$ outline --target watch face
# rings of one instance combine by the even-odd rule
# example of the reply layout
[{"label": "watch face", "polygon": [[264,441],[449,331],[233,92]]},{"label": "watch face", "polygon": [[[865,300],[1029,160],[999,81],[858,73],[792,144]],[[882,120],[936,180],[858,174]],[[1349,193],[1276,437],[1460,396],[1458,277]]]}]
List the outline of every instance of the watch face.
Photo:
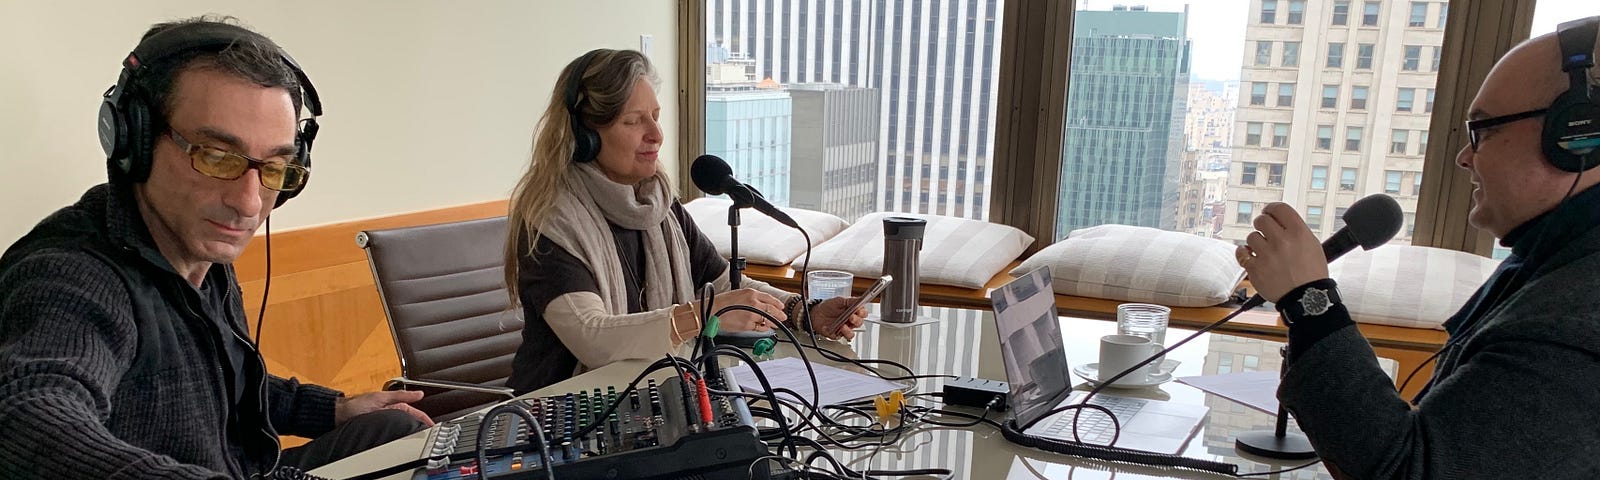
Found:
[{"label": "watch face", "polygon": [[1322,289],[1312,288],[1308,288],[1300,300],[1301,306],[1305,314],[1309,316],[1316,316],[1321,315],[1327,312],[1331,306],[1331,301],[1327,291]]}]

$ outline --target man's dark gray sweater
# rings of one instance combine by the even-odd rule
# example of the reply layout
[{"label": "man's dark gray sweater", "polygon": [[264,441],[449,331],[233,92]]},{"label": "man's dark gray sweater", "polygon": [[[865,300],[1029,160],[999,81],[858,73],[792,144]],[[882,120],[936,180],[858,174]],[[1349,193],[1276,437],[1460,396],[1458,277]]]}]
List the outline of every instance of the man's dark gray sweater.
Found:
[{"label": "man's dark gray sweater", "polygon": [[[54,213],[0,257],[0,478],[246,478],[272,468],[279,456],[278,432],[311,437],[332,430],[338,392],[267,375],[260,356],[251,348],[240,366],[228,359],[225,345],[246,338],[242,299],[230,265],[214,265],[208,276],[219,279],[222,309],[211,308],[156,250],[127,188],[102,185],[91,188],[78,203]],[[237,401],[230,377],[241,385]],[[207,310],[219,310],[223,318],[212,318]]]},{"label": "man's dark gray sweater", "polygon": [[1546,248],[1516,248],[1516,255],[1530,259],[1524,283],[1480,290],[1483,302],[1472,302],[1448,324],[1452,341],[1438,359],[1433,380],[1414,406],[1399,396],[1391,379],[1379,369],[1369,344],[1345,315],[1327,336],[1304,344],[1298,336],[1318,329],[1317,320],[1300,320],[1290,327],[1291,347],[1304,349],[1292,360],[1277,394],[1327,463],[1354,479],[1527,478],[1556,479],[1600,479],[1600,363],[1600,317],[1595,296],[1600,289],[1600,190],[1599,186],[1571,199],[1576,208],[1548,216],[1529,242]]}]

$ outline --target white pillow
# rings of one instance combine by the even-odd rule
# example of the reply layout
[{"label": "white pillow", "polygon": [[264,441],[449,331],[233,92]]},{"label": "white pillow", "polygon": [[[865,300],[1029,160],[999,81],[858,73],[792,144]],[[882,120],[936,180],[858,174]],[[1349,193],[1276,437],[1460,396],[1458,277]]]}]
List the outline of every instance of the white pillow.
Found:
[{"label": "white pillow", "polygon": [[1459,310],[1476,290],[1497,268],[1499,261],[1460,251],[1418,246],[1387,245],[1370,251],[1354,251],[1329,265],[1330,276],[1337,281],[1343,302],[1353,318],[1358,322],[1416,328],[1442,329],[1442,323]]},{"label": "white pillow", "polygon": [[[806,246],[805,240],[801,233],[753,209],[746,209],[741,213],[740,238],[740,254],[750,263],[766,265],[783,266],[804,253]],[[732,204],[731,200],[723,198],[703,197],[684,204],[685,209],[697,226],[716,246],[720,255],[726,258],[731,257],[731,231],[727,223],[728,209]],[[791,216],[809,235],[813,247],[832,238],[849,226],[848,222],[836,216],[821,212],[790,208],[779,208]]]},{"label": "white pillow", "polygon": [[1038,251],[1010,273],[1016,277],[1043,266],[1050,266],[1056,294],[1158,304],[1176,307],[1200,307],[1216,305],[1227,301],[1244,273],[1234,257],[1235,246],[1227,242],[1194,235],[1151,228],[1122,225],[1102,225],[1072,231],[1068,238]]},{"label": "white pillow", "polygon": [[[832,240],[814,248],[810,268],[848,271],[858,276],[876,277],[882,274],[884,251],[883,219],[892,216],[919,218],[928,221],[919,258],[919,283],[946,285],[968,288],[981,288],[1007,265],[1021,255],[1034,239],[1015,227],[975,220],[937,215],[878,212],[864,216]],[[794,260],[793,264],[797,269],[806,260],[803,256]]]}]

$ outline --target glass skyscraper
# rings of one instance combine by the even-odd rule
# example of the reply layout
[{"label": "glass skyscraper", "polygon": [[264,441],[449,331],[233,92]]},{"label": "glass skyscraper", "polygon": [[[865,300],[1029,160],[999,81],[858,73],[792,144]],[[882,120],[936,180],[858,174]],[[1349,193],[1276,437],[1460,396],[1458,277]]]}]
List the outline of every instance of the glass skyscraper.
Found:
[{"label": "glass skyscraper", "polygon": [[1061,180],[1056,232],[1058,240],[1074,229],[1104,224],[1124,224],[1173,230],[1176,226],[1182,163],[1182,133],[1189,76],[1190,41],[1186,38],[1187,13],[1146,11],[1141,7],[1116,7],[1111,11],[1076,11],[1072,58],[1063,143]]}]

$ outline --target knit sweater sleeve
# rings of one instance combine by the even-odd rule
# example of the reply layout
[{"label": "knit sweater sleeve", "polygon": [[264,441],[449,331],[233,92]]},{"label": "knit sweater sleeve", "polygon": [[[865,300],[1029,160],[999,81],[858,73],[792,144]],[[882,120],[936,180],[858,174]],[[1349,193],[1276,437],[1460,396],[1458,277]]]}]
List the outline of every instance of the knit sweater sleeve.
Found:
[{"label": "knit sweater sleeve", "polygon": [[269,396],[268,400],[270,419],[275,429],[281,434],[312,438],[331,431],[335,426],[335,411],[338,399],[343,397],[343,392],[311,384],[302,384],[295,378],[286,379],[274,376],[269,376]]},{"label": "knit sweater sleeve", "polygon": [[112,435],[105,424],[111,414],[111,397],[135,356],[137,335],[129,294],[111,268],[89,256],[74,252],[44,251],[18,261],[0,275],[0,440],[0,469],[10,478],[227,478],[224,474],[191,465],[184,465],[169,457],[136,447]]}]

